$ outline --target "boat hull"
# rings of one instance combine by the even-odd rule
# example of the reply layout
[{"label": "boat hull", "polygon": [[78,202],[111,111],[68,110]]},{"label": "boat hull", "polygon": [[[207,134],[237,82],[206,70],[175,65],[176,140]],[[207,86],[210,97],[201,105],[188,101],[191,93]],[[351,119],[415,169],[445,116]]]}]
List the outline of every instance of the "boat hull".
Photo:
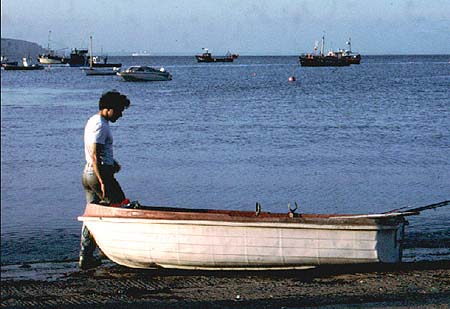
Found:
[{"label": "boat hull", "polygon": [[84,69],[85,72],[87,76],[99,76],[116,75],[117,73],[118,72],[112,69]]},{"label": "boat hull", "polygon": [[49,65],[62,64],[66,64],[63,59],[62,57],[54,57],[40,56],[39,58],[38,56],[38,61],[40,64]]},{"label": "boat hull", "polygon": [[234,58],[230,57],[205,57],[197,55],[196,56],[197,62],[202,63],[207,63],[224,62],[233,62],[234,60]]},{"label": "boat hull", "polygon": [[63,64],[62,61],[53,59],[45,58],[38,58],[39,63],[42,64],[46,65],[51,64]]},{"label": "boat hull", "polygon": [[122,265],[134,268],[148,268],[157,266],[168,268],[193,269],[279,269],[309,267],[326,264],[383,263],[397,263],[401,261],[403,232],[404,221],[396,219],[343,218],[324,216],[309,217],[262,213],[258,215],[249,212],[205,211],[165,209],[159,208],[142,210],[117,208],[88,204],[84,215],[79,218],[88,228],[103,252],[113,261]]},{"label": "boat hull", "polygon": [[356,55],[354,55],[346,56],[346,58],[349,64],[360,64],[361,58],[362,57],[358,54]]},{"label": "boat hull", "polygon": [[338,58],[339,57],[325,56],[300,56],[299,59],[301,66],[310,67],[325,67],[329,66],[336,67],[349,66],[350,62],[346,59],[344,57]]},{"label": "boat hull", "polygon": [[16,65],[11,65],[5,64],[1,66],[5,69],[3,70],[16,70],[25,71],[36,70],[40,70],[44,69],[44,67],[39,65],[24,66]]},{"label": "boat hull", "polygon": [[150,74],[146,73],[146,74],[135,73],[119,72],[121,73],[116,73],[126,81],[135,81],[139,82],[140,81],[144,82],[153,81],[168,81],[172,79],[172,75],[165,73],[158,74],[160,73]]},{"label": "boat hull", "polygon": [[116,67],[119,68],[123,65],[120,63],[94,63],[91,65],[95,68],[112,68]]}]

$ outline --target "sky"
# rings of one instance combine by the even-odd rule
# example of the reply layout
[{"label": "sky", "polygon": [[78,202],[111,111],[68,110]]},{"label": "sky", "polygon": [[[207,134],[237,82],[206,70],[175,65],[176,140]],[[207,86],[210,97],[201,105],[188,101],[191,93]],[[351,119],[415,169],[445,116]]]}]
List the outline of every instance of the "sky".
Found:
[{"label": "sky", "polygon": [[296,55],[313,50],[315,43],[325,36],[325,50],[347,48],[346,43],[351,37],[352,50],[366,55],[389,54],[450,54],[450,0],[254,0],[52,0],[1,0],[1,37],[31,41],[47,47],[50,30],[50,48],[69,51],[73,48],[89,48],[89,37],[93,36],[93,51],[98,52],[127,54],[145,50],[154,55],[189,55],[201,53],[203,46],[216,55],[222,55],[229,51],[243,55]]}]

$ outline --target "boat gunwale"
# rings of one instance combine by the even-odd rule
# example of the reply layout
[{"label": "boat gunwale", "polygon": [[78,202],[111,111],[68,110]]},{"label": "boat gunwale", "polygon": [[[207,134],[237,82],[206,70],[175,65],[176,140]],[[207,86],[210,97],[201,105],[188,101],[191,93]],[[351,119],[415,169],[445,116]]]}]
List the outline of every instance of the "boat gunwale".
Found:
[{"label": "boat gunwale", "polygon": [[122,223],[145,224],[151,224],[174,225],[180,226],[184,225],[207,226],[243,227],[248,228],[267,228],[271,229],[275,228],[288,229],[307,229],[314,230],[318,229],[323,230],[354,230],[361,231],[388,230],[397,229],[399,225],[374,224],[372,221],[372,224],[356,224],[353,222],[339,222],[339,223],[331,221],[325,222],[294,222],[254,221],[239,221],[235,220],[231,221],[219,220],[198,220],[174,219],[123,217],[90,217],[82,216],[77,219],[84,222],[99,222]]},{"label": "boat gunwale", "polygon": [[388,216],[375,216],[355,214],[317,214],[281,213],[261,212],[257,214],[253,211],[227,210],[203,209],[177,208],[173,207],[151,206],[142,206],[136,209],[105,206],[96,204],[87,204],[84,214],[78,220],[85,220],[82,218],[120,218],[164,220],[179,221],[196,221],[250,223],[283,223],[290,224],[294,223],[303,224],[331,225],[350,226],[389,226],[396,227],[401,223],[405,222],[404,218],[405,214],[395,214]]}]

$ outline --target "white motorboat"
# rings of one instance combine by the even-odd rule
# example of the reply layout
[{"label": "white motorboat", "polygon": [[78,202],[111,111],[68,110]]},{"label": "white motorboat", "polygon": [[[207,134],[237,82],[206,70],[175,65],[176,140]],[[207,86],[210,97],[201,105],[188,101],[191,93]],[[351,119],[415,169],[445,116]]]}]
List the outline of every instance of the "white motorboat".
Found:
[{"label": "white motorboat", "polygon": [[84,214],[78,219],[86,225],[104,254],[115,263],[134,268],[146,268],[157,267],[187,269],[288,269],[312,267],[324,264],[391,263],[402,262],[402,243],[407,222],[404,217],[419,214],[422,210],[440,207],[450,204],[450,200],[440,203],[403,211],[395,211],[379,214],[351,215],[307,214],[299,214],[289,208],[289,213],[276,213],[262,212],[259,205],[254,212],[246,211],[239,211],[141,206],[135,202],[121,208],[92,204],[87,204]]},{"label": "white motorboat", "polygon": [[126,81],[167,81],[172,80],[172,75],[163,68],[159,68],[159,69],[151,67],[145,66],[131,66],[125,70],[116,73]]}]

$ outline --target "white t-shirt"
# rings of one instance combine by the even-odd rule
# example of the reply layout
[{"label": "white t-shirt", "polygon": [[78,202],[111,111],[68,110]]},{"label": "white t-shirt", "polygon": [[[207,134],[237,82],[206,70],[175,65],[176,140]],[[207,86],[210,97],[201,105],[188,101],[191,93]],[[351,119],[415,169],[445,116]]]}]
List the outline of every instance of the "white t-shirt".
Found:
[{"label": "white t-shirt", "polygon": [[113,152],[113,139],[111,131],[109,126],[109,122],[98,114],[96,114],[89,118],[85,127],[84,135],[85,153],[86,162],[92,164],[91,152],[91,148],[92,144],[99,144],[104,145],[103,149],[100,153],[100,164],[105,165],[114,165]]}]

